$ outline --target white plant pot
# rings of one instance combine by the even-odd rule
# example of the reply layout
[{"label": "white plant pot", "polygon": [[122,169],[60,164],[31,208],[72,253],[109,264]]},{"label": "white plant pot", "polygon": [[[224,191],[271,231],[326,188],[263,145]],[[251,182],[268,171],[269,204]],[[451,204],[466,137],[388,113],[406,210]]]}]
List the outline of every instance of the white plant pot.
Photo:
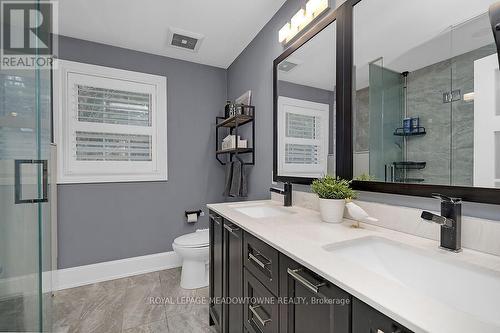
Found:
[{"label": "white plant pot", "polygon": [[342,223],[346,201],[343,199],[323,199],[319,198],[319,204],[321,217],[324,222],[333,223]]}]

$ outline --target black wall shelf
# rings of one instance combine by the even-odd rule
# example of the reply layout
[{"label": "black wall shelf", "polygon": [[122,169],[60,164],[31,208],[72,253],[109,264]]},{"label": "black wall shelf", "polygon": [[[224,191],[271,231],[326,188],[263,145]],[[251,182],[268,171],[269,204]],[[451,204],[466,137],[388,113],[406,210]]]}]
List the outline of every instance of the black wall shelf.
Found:
[{"label": "black wall shelf", "polygon": [[[246,110],[251,114],[238,114],[228,118],[220,117],[216,117],[216,151],[215,153],[217,161],[222,165],[226,165],[227,163],[233,161],[235,157],[244,165],[255,165],[255,149],[250,147],[244,148],[238,147],[238,137],[239,127],[246,124],[251,124],[251,140],[247,140],[247,144],[251,143],[254,148],[255,146],[255,106],[245,105],[241,109]],[[236,139],[236,147],[229,149],[220,149],[219,142],[219,131],[223,128],[228,128],[230,135],[235,135]],[[244,160],[240,155],[248,155],[251,154],[251,160],[249,161]],[[222,155],[227,155],[228,157],[225,161],[219,158]]]},{"label": "black wall shelf", "polygon": [[235,148],[231,149],[227,149],[215,151],[217,155],[224,154],[232,154],[239,153],[237,154],[251,153],[253,152],[253,148]]},{"label": "black wall shelf", "polygon": [[426,134],[426,130],[425,127],[419,127],[415,130],[417,131],[413,130],[409,132],[405,132],[405,129],[403,128],[398,128],[394,131],[394,135],[397,136],[402,136],[406,137],[413,136],[422,136]]},{"label": "black wall shelf", "polygon": [[407,161],[405,162],[393,162],[394,167],[397,169],[404,169],[408,170],[412,169],[415,170],[420,170],[425,168],[427,163],[428,162],[421,162]]}]

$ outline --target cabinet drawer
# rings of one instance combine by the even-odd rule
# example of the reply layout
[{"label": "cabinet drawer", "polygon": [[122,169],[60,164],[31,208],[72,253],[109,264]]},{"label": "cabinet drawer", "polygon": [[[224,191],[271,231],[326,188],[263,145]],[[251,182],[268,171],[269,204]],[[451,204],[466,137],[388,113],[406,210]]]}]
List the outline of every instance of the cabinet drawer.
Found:
[{"label": "cabinet drawer", "polygon": [[[280,296],[282,300],[296,300],[293,302],[284,302],[280,304],[280,333],[296,333],[309,332],[313,326],[315,333],[350,333],[351,296],[346,292],[282,254],[280,254]],[[367,333],[378,333],[376,332],[364,332]]]},{"label": "cabinet drawer", "polygon": [[278,292],[279,266],[278,262],[279,254],[276,250],[264,242],[248,233],[244,233],[244,266],[265,286],[276,296]]},{"label": "cabinet drawer", "polygon": [[411,331],[363,302],[353,297],[352,308],[352,332],[355,333],[405,333],[413,333]]},{"label": "cabinet drawer", "polygon": [[276,297],[246,269],[244,269],[244,295],[247,300],[244,305],[244,323],[246,330],[250,333],[278,333],[279,327],[279,308]]}]

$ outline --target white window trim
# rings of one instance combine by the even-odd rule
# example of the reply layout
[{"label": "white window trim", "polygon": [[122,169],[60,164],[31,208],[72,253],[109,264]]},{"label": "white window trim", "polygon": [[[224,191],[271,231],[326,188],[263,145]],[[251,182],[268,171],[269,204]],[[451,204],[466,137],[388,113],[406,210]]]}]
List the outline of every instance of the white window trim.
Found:
[{"label": "white window trim", "polygon": [[[328,128],[329,130],[329,115],[330,107],[328,104],[320,103],[280,96],[278,98],[278,175],[283,176],[307,177],[318,178],[323,176],[327,173],[329,141]],[[309,109],[307,112],[296,112],[297,114],[312,115],[322,117],[321,128],[322,137],[321,144],[322,145],[321,158],[322,163],[315,167],[305,164],[285,164],[285,146],[286,142],[294,141],[299,144],[304,143],[306,144],[313,140],[301,139],[289,139],[285,140],[286,123],[285,110],[285,105],[291,105],[296,107]]]},{"label": "white window trim", "polygon": [[[168,180],[167,135],[167,77],[143,73],[63,60],[57,60],[56,69],[53,74],[53,84],[54,136],[57,147],[57,184],[72,183],[132,182],[137,181],[164,181]],[[152,109],[152,123],[153,147],[152,151],[153,161],[149,162],[131,162],[108,161],[104,162],[98,173],[94,170],[87,171],[83,168],[73,168],[72,149],[71,141],[68,139],[72,132],[71,126],[71,113],[62,113],[70,109],[71,95],[66,92],[71,82],[71,74],[89,75],[94,76],[99,80],[121,80],[124,86],[131,83],[138,87],[142,85],[145,91],[153,92]],[[115,127],[130,128],[136,126],[100,124],[103,128]],[[130,164],[143,167],[135,171],[130,170]],[[144,171],[145,166],[152,169]]]}]

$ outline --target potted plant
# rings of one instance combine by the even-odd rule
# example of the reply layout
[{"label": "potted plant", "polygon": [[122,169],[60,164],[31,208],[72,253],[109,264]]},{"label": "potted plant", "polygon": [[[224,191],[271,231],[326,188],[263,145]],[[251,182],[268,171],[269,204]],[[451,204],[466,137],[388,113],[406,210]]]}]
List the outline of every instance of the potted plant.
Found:
[{"label": "potted plant", "polygon": [[350,187],[350,183],[349,181],[327,175],[327,176],[313,181],[311,186],[312,192],[316,193],[319,197],[320,205],[320,213],[323,221],[331,223],[341,223],[343,219],[343,216],[346,203],[346,199],[354,199],[356,196],[356,192]]}]

